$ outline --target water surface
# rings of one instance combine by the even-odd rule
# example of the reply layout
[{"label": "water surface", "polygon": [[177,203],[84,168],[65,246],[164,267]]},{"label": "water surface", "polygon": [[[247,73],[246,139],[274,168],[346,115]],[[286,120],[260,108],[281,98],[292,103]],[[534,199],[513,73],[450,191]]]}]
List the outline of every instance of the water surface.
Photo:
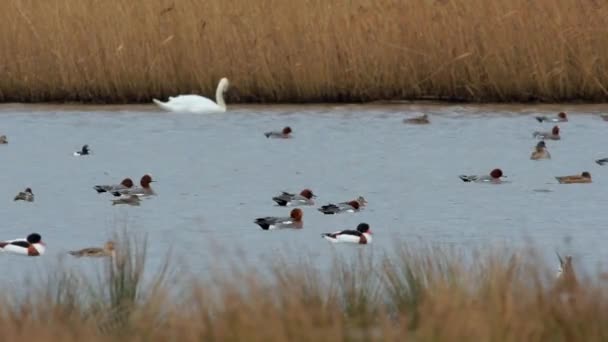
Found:
[{"label": "water surface", "polygon": [[[606,260],[608,235],[606,224],[608,168],[593,163],[595,158],[608,157],[605,134],[608,124],[597,117],[607,106],[464,106],[404,105],[234,106],[224,115],[165,114],[152,106],[40,106],[7,105],[0,108],[0,134],[7,134],[10,144],[1,146],[0,199],[0,239],[22,237],[33,231],[41,233],[49,248],[44,258],[31,259],[5,255],[0,258],[0,266],[6,271],[24,270],[38,272],[68,250],[102,244],[114,232],[125,227],[148,236],[150,265],[157,267],[169,251],[196,272],[204,274],[208,267],[236,260],[271,260],[280,256],[295,262],[304,256],[324,266],[334,253],[353,255],[362,248],[331,245],[320,238],[320,233],[355,227],[360,222],[369,222],[374,232],[374,244],[363,247],[368,253],[381,254],[393,248],[396,241],[449,246],[462,251],[497,246],[521,247],[531,242],[549,256],[554,250],[574,255],[578,263],[591,267]],[[271,197],[282,190],[299,192],[302,188],[313,188],[319,205],[364,196],[370,205],[361,213],[326,216],[311,208],[304,208],[304,229],[297,231],[262,231],[252,222],[256,217],[272,215],[286,216],[290,210],[274,206]],[[92,190],[95,184],[113,184],[128,176],[137,181],[145,173],[151,173],[157,182],[152,185],[159,195],[136,207],[111,205],[110,197]],[[532,137],[533,130],[551,130],[552,124],[534,121],[533,115],[552,115],[564,109],[569,112],[570,122],[561,124],[562,141],[547,141],[552,161],[531,161],[529,157],[536,142]],[[511,183],[496,185],[462,183],[457,175],[487,173],[496,166],[502,168]],[[594,184],[559,185],[553,176],[574,174],[589,170]],[[294,140],[267,140],[262,133],[288,125],[294,129]],[[402,118],[428,113],[433,124],[425,126],[403,125]],[[29,185],[37,196],[34,203],[12,202],[13,196]],[[86,142],[94,152],[89,157],[75,157],[71,154]],[[69,265],[91,262],[67,259]]]}]

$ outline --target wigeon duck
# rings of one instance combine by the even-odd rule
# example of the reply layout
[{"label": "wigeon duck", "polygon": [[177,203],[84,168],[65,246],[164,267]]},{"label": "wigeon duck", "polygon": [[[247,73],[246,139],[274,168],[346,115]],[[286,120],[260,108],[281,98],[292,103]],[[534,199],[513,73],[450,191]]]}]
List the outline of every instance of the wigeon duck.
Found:
[{"label": "wigeon duck", "polygon": [[585,183],[592,183],[592,179],[590,173],[586,171],[581,173],[581,175],[561,176],[555,177],[558,181],[560,184],[564,184]]},{"label": "wigeon duck", "polygon": [[294,228],[298,229],[303,228],[303,213],[301,209],[298,208],[291,210],[289,217],[268,217],[258,218],[253,222],[260,226],[264,230],[281,229],[290,228]]},{"label": "wigeon duck", "polygon": [[155,182],[149,174],[145,174],[140,180],[141,187],[132,188],[113,191],[112,194],[117,197],[124,195],[129,195],[146,196],[155,195],[155,193],[151,187],[150,188],[150,183]]},{"label": "wigeon duck", "polygon": [[546,144],[545,141],[541,141],[536,145],[535,149],[536,150],[532,152],[530,159],[534,160],[547,159],[551,159],[551,155],[550,154],[546,148]]},{"label": "wigeon duck", "polygon": [[317,209],[324,214],[329,215],[343,213],[347,212],[352,213],[356,212],[363,208],[368,203],[361,195],[356,199],[351,201],[343,202],[336,204],[330,203]]},{"label": "wigeon duck", "polygon": [[115,245],[114,241],[107,241],[103,248],[95,247],[85,248],[80,250],[74,251],[69,251],[68,253],[76,257],[105,257],[114,255]]},{"label": "wigeon duck", "polygon": [[498,183],[502,182],[501,177],[505,177],[501,169],[493,169],[490,173],[489,175],[460,175],[459,178],[465,182],[474,182],[481,183],[485,182],[494,183]]},{"label": "wigeon duck", "polygon": [[126,204],[128,205],[135,206],[139,206],[141,202],[140,197],[141,196],[135,195],[121,195],[116,199],[112,199],[112,205]]},{"label": "wigeon duck", "polygon": [[312,198],[316,197],[310,189],[304,189],[298,194],[294,194],[286,192],[282,192],[281,194],[274,197],[271,199],[274,201],[280,206],[289,206],[310,205],[314,205]]},{"label": "wigeon duck", "polygon": [[410,124],[429,124],[430,122],[427,114],[423,114],[422,116],[411,118],[407,118],[403,120],[403,123]]},{"label": "wigeon duck", "polygon": [[372,241],[372,233],[370,228],[367,223],[360,223],[355,230],[345,230],[339,231],[332,233],[325,233],[320,236],[331,242],[336,243],[343,243],[366,244],[370,244]]},{"label": "wigeon duck", "polygon": [[547,122],[567,122],[568,120],[567,116],[565,112],[561,112],[555,117],[539,116],[535,117],[537,121],[542,123],[542,122],[546,121]]},{"label": "wigeon duck", "polygon": [[44,254],[46,249],[46,245],[41,241],[41,234],[33,233],[24,238],[4,241],[0,242],[0,251],[5,252],[29,256],[39,256]]},{"label": "wigeon duck", "polygon": [[559,140],[561,139],[560,134],[560,130],[558,126],[554,126],[551,132],[544,132],[536,131],[533,133],[533,137],[540,138],[540,139]]},{"label": "wigeon duck", "polygon": [[604,121],[608,121],[608,114],[601,114],[600,116]]},{"label": "wigeon duck", "polygon": [[596,160],[596,163],[603,166],[604,165],[608,163],[608,158],[604,158]]},{"label": "wigeon duck", "polygon": [[8,140],[6,135],[0,135],[0,144],[8,144]]},{"label": "wigeon duck", "polygon": [[281,138],[285,139],[287,138],[291,138],[292,129],[288,126],[282,129],[282,131],[272,131],[264,133],[264,135],[268,138]]},{"label": "wigeon duck", "polygon": [[14,201],[23,200],[23,201],[32,202],[34,201],[34,195],[31,189],[32,188],[27,187],[24,192],[20,192],[14,197]]},{"label": "wigeon duck", "polygon": [[95,185],[94,188],[98,193],[118,191],[131,188],[134,184],[132,180],[130,178],[126,178],[122,180],[120,184],[116,185]]},{"label": "wigeon duck", "polygon": [[80,151],[73,152],[74,156],[83,156],[88,155],[90,154],[90,150],[87,144],[83,145]]}]

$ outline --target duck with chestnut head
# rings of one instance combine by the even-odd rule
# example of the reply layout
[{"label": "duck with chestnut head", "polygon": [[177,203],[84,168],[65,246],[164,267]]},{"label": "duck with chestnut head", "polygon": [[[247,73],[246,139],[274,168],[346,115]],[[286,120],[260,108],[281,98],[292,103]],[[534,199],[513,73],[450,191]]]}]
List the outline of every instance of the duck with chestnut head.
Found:
[{"label": "duck with chestnut head", "polygon": [[292,134],[292,130],[291,127],[287,126],[280,131],[273,131],[265,132],[264,135],[268,138],[272,138],[287,139],[292,137],[291,132]]},{"label": "duck with chestnut head", "polygon": [[312,199],[317,196],[309,189],[304,189],[298,194],[283,192],[271,199],[276,202],[278,206],[297,206],[314,205],[314,200]]},{"label": "duck with chestnut head", "polygon": [[119,197],[123,195],[150,196],[156,194],[150,185],[153,182],[155,182],[150,174],[145,174],[140,180],[140,187],[131,188],[114,191],[112,193],[114,196]]},{"label": "duck with chestnut head", "polygon": [[366,206],[368,202],[363,196],[359,196],[357,199],[349,201],[341,202],[336,204],[334,203],[330,203],[322,206],[317,210],[324,214],[329,215],[344,213],[351,213],[358,212]]},{"label": "duck with chestnut head", "polygon": [[533,137],[545,140],[560,140],[561,138],[560,133],[560,129],[558,126],[554,126],[551,132],[546,132],[536,131],[533,133]]},{"label": "duck with chestnut head", "polygon": [[506,177],[501,169],[497,168],[491,171],[489,175],[460,175],[459,177],[462,181],[466,182],[485,183],[499,183],[503,182],[502,178]]},{"label": "duck with chestnut head", "polygon": [[132,188],[134,184],[132,180],[130,178],[126,178],[122,180],[120,184],[114,185],[96,185],[93,187],[97,192],[98,193],[119,191],[127,189]]},{"label": "duck with chestnut head", "polygon": [[263,230],[286,229],[290,228],[295,229],[299,229],[303,228],[303,212],[300,208],[296,208],[291,210],[289,217],[262,217],[255,219],[254,223],[260,226]]},{"label": "duck with chestnut head", "polygon": [[567,114],[564,112],[559,112],[556,117],[538,116],[535,117],[537,121],[542,123],[543,122],[566,122],[568,121]]}]

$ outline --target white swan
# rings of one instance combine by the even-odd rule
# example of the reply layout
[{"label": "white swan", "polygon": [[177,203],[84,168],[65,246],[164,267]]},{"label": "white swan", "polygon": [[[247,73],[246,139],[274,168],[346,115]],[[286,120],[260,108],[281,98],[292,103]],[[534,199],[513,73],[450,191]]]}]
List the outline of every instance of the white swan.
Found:
[{"label": "white swan", "polygon": [[195,113],[200,114],[226,112],[226,104],[223,97],[223,93],[226,92],[229,86],[229,82],[227,78],[222,78],[219,83],[216,92],[216,99],[217,103],[205,97],[197,95],[180,95],[176,97],[170,97],[166,103],[153,98],[153,102],[166,111],[177,112]]}]

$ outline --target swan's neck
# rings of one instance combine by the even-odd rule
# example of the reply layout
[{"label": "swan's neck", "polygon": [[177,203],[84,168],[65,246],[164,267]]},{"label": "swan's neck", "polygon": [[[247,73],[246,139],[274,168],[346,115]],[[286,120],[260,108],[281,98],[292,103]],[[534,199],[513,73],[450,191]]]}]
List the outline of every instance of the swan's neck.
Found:
[{"label": "swan's neck", "polygon": [[225,111],[226,107],[226,106],[223,95],[223,85],[221,81],[218,85],[216,92],[216,102],[219,107],[223,110]]}]

